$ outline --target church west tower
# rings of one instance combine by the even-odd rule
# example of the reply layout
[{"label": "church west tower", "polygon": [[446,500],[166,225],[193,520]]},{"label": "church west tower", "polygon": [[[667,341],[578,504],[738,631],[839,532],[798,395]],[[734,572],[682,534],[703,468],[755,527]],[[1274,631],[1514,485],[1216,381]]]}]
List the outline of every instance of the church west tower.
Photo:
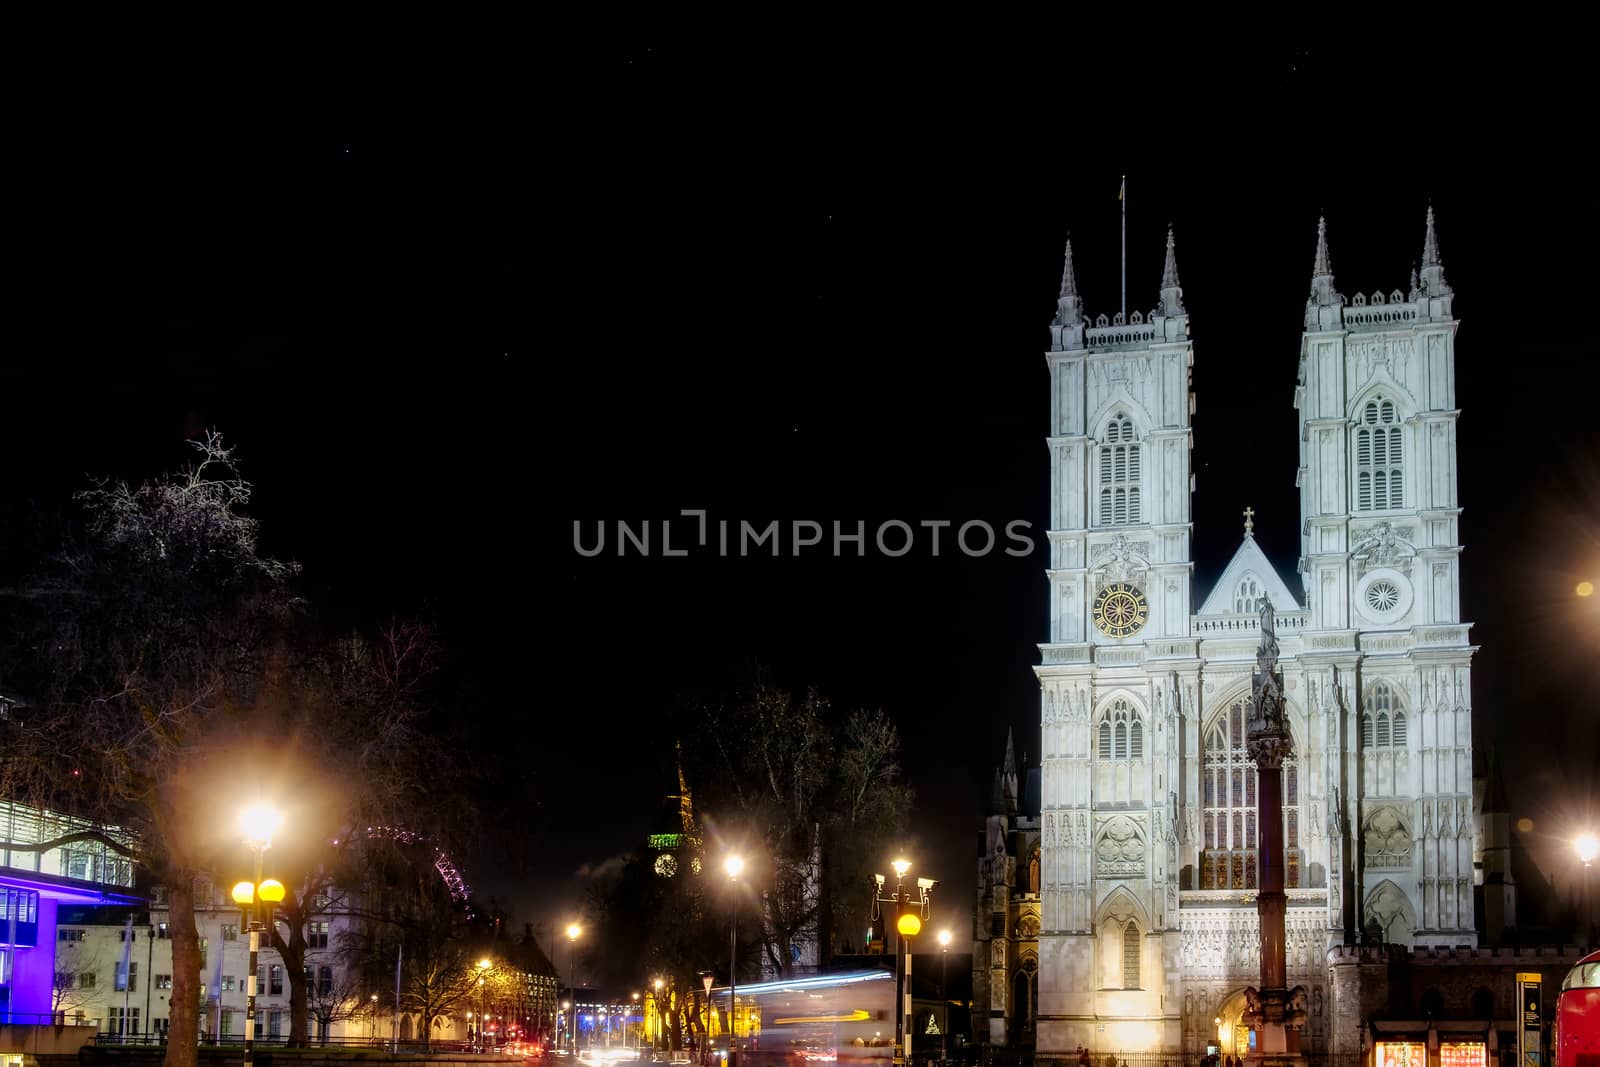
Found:
[{"label": "church west tower", "polygon": [[[992,1035],[1032,1034],[1038,1052],[1069,1056],[1074,1049],[1196,1051],[1221,1038],[1235,1056],[1249,1047],[1244,988],[1259,983],[1259,937],[1254,902],[1261,862],[1259,817],[1283,819],[1288,982],[1306,989],[1306,1050],[1341,1050],[1334,1012],[1356,1011],[1360,992],[1335,982],[1333,962],[1350,945],[1455,946],[1475,943],[1469,624],[1461,619],[1453,302],[1430,209],[1419,263],[1406,288],[1346,298],[1336,286],[1326,224],[1319,221],[1293,397],[1299,414],[1300,596],[1257,545],[1246,498],[1241,543],[1204,600],[1192,603],[1192,375],[1194,352],[1171,232],[1156,304],[1149,312],[1090,318],[1078,288],[1069,242],[1050,342],[1049,640],[1041,645],[1040,881],[1037,898],[1008,920],[1038,928],[1037,946],[1012,931],[995,931],[985,963]],[[1281,811],[1263,816],[1244,724],[1263,601],[1275,610],[1292,753],[1284,762]]]},{"label": "church west tower", "polygon": [[1069,241],[1048,359],[1051,379],[1050,494],[1050,641],[1042,646],[1042,875],[1037,1044],[1041,1049],[1071,1048],[1085,1029],[1104,1024],[1144,1035],[1152,1027],[1177,1042],[1178,945],[1178,781],[1181,769],[1179,690],[1193,687],[1200,666],[1191,632],[1191,344],[1172,235],[1169,231],[1157,303],[1148,311],[1089,320],[1077,288]]}]

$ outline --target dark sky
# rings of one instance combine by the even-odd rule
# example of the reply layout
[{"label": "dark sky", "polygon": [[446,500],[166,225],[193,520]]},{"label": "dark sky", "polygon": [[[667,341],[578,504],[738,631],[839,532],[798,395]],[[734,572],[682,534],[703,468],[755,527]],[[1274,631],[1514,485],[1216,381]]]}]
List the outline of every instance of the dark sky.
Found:
[{"label": "dark sky", "polygon": [[1048,396],[1043,352],[1069,230],[1090,313],[1114,312],[1118,294],[1118,176],[1129,173],[1128,280],[1132,308],[1155,304],[1166,224],[1173,223],[1196,347],[1196,604],[1237,545],[1242,507],[1256,508],[1257,538],[1290,580],[1297,551],[1293,385],[1318,212],[1325,212],[1342,291],[1405,288],[1431,199],[1458,313],[1465,606],[1475,625],[1477,738],[1500,746],[1513,804],[1554,840],[1596,803],[1596,613],[1571,595],[1579,578],[1600,579],[1600,461],[1591,319],[1597,285],[1579,84],[1558,43],[1414,41],[1354,58],[1287,40],[1116,64],[1042,33],[990,40],[956,34],[868,47],[848,33],[730,48],[688,31],[620,38],[614,30],[494,40],[494,34],[239,63],[85,67],[36,100],[16,136],[10,240],[14,337],[5,363],[5,518],[58,500],[92,473],[135,477],[182,462],[184,437],[214,425],[238,443],[272,550],[304,562],[308,587],[333,616],[357,622],[420,610],[442,625],[477,760],[500,780],[471,876],[531,919],[554,922],[587,883],[578,873],[637,843],[669,778],[664,708],[766,665],[781,683],[818,686],[839,706],[882,706],[899,721],[919,802],[913,848],[958,930],[971,910],[972,839],[1008,726],[1037,754],[1036,643],[1045,637],[1043,558],[931,556],[924,541],[905,559],[836,559],[821,549],[779,560],[578,557],[572,522],[660,521],[692,507],[733,522],[1027,521],[1044,530]]}]

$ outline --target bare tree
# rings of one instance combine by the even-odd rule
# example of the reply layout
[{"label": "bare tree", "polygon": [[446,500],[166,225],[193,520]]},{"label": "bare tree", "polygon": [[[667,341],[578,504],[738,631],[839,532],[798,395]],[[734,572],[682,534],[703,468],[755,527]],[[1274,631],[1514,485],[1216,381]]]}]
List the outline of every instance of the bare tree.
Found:
[{"label": "bare tree", "polygon": [[440,872],[437,851],[430,851],[425,841],[409,836],[398,840],[366,842],[370,854],[361,891],[363,924],[342,936],[340,948],[344,960],[367,983],[378,989],[393,979],[396,959],[401,960],[401,1010],[417,1015],[425,1048],[430,1050],[435,1022],[469,1006],[478,989],[474,935],[467,906]]},{"label": "bare tree", "polygon": [[[25,687],[44,696],[34,714],[14,726],[0,774],[0,790],[18,799],[126,827],[139,836],[138,857],[168,889],[173,953],[172,1028],[177,1034],[198,1032],[200,950],[194,918],[194,879],[215,858],[218,843],[202,817],[222,752],[249,741],[248,720],[239,713],[257,703],[269,688],[272,662],[285,647],[279,637],[295,611],[285,583],[295,568],[257,553],[257,522],[241,513],[252,489],[235,472],[231,453],[214,434],[196,443],[199,461],[177,474],[139,485],[105,484],[79,494],[85,522],[13,599]],[[168,1045],[167,1067],[194,1067],[198,1053],[192,1041]],[[113,836],[101,835],[104,845],[128,856],[133,852]]]},{"label": "bare tree", "polygon": [[[358,1019],[371,1019],[374,1015],[374,1004],[366,994],[366,985],[358,973],[341,969],[319,957],[309,965],[312,973],[307,976],[306,995],[308,1015],[316,1025],[318,1042],[326,1045],[327,1037],[333,1024]],[[323,968],[327,968],[328,976],[324,979]]]},{"label": "bare tree", "polygon": [[94,986],[83,986],[82,977],[85,973],[96,976],[100,965],[99,952],[79,943],[68,942],[58,946],[52,985],[51,1006],[52,1014],[60,1021],[65,1021],[65,1016],[79,1011],[95,998]]},{"label": "bare tree", "polygon": [[289,889],[268,929],[271,944],[283,958],[290,981],[290,1046],[301,1047],[308,1043],[310,1018],[316,1014],[304,967],[311,944],[307,925],[336,912],[360,910],[351,888],[361,882],[368,852],[358,846],[359,828],[375,826],[406,835],[449,834],[460,825],[426,813],[466,811],[469,806],[459,797],[443,801],[457,779],[448,759],[422,728],[430,704],[430,688],[442,653],[431,628],[413,621],[391,621],[371,639],[355,635],[338,640],[307,676],[300,690],[314,689],[329,713],[317,726],[322,748],[340,754],[343,773],[360,787],[341,792],[339,804],[320,807],[291,850],[276,850],[275,866]]},{"label": "bare tree", "polygon": [[759,678],[749,691],[722,705],[701,709],[702,737],[688,752],[716,754],[711,765],[698,767],[705,810],[714,813],[723,838],[759,844],[765,868],[750,874],[760,884],[761,948],[772,971],[789,974],[801,947],[814,943],[823,954],[830,950],[834,930],[860,928],[869,874],[906,827],[912,794],[901,773],[898,731],[882,710],[860,710],[843,719],[815,690],[796,696]]},{"label": "bare tree", "polygon": [[[301,865],[288,864],[291,841],[274,841],[275,874],[301,891],[271,929],[289,957],[296,955],[323,848],[349,826],[395,824],[403,812],[453,812],[452,804],[421,803],[450,776],[419,773],[427,754],[424,689],[437,649],[425,627],[393,625],[375,641],[330,641],[288,583],[298,568],[260,553],[256,520],[243,513],[252,493],[219,436],[209,433],[195,444],[199,459],[182,471],[134,486],[105,483],[78,495],[84,513],[54,554],[6,599],[0,631],[15,685],[37,696],[32,713],[5,721],[0,793],[24,803],[72,813],[90,825],[52,841],[26,845],[41,850],[90,838],[142,863],[168,891],[173,959],[172,1032],[198,1033],[201,965],[194,913],[196,879],[202,872],[245,875],[249,859],[228,818],[216,818],[214,796],[278,797],[301,844]],[[194,1044],[179,1040],[166,1048],[166,1067],[196,1067]],[[307,1026],[304,990],[295,995],[292,1030],[303,1043]],[[303,959],[289,969],[293,986],[303,981]]]}]

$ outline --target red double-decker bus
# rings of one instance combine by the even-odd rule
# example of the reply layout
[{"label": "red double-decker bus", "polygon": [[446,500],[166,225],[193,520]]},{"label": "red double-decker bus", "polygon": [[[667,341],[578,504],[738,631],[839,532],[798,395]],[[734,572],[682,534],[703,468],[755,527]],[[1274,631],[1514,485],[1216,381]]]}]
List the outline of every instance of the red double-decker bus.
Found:
[{"label": "red double-decker bus", "polygon": [[1564,979],[1556,1004],[1554,1042],[1556,1054],[1556,1067],[1600,1067],[1600,951],[1583,957]]}]

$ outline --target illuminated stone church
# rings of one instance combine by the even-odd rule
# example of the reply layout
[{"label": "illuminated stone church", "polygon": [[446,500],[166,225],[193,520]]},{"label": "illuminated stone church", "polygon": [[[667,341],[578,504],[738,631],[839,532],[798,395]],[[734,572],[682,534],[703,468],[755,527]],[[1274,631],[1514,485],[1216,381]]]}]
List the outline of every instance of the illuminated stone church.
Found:
[{"label": "illuminated stone church", "polygon": [[1004,915],[976,917],[992,1043],[1026,1032],[1041,1053],[1091,1049],[1193,1050],[1232,1040],[1247,985],[1258,984],[1256,770],[1245,749],[1244,719],[1263,598],[1275,608],[1295,751],[1284,771],[1289,983],[1309,990],[1308,1052],[1333,1047],[1331,1020],[1348,1015],[1355,987],[1336,979],[1336,945],[1467,946],[1476,945],[1469,624],[1461,616],[1454,314],[1430,208],[1421,238],[1421,265],[1403,289],[1344,295],[1336,288],[1325,227],[1319,222],[1293,395],[1298,417],[1301,554],[1293,589],[1253,540],[1253,512],[1244,510],[1242,540],[1216,585],[1201,598],[1192,589],[1192,369],[1206,342],[1191,335],[1170,232],[1158,302],[1149,311],[1090,318],[1078,294],[1069,241],[1050,349],[1049,642],[1042,644],[1038,811],[1011,811],[1022,837],[988,834],[981,868],[1014,873],[1008,893],[980,892],[979,911],[1004,898]]}]

